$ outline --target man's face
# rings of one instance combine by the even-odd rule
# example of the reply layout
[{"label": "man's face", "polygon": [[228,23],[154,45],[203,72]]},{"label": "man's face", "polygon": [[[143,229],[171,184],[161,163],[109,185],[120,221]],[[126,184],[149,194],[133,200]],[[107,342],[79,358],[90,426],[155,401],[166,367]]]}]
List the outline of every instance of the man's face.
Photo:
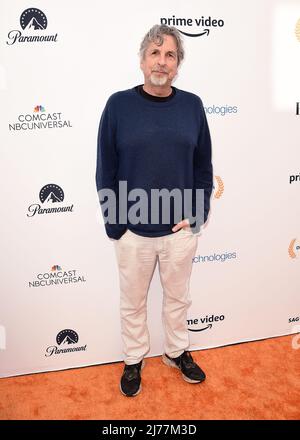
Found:
[{"label": "man's face", "polygon": [[167,35],[163,35],[164,39],[163,44],[159,46],[155,43],[151,42],[145,51],[144,58],[141,62],[140,66],[144,74],[145,80],[145,84],[149,83],[153,86],[162,86],[171,85],[172,82],[177,73],[178,63],[177,49],[176,42],[173,36]]}]

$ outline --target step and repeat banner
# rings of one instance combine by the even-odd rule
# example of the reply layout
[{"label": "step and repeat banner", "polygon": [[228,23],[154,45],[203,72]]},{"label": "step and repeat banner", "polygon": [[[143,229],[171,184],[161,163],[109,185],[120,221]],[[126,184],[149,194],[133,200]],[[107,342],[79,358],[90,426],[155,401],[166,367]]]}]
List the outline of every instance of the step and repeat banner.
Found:
[{"label": "step and repeat banner", "polygon": [[[105,234],[95,183],[97,133],[101,113],[111,93],[144,83],[139,65],[138,50],[143,36],[154,24],[162,23],[174,26],[183,34],[186,56],[174,85],[202,97],[211,132],[213,148],[214,182],[210,216],[200,235],[191,278],[192,305],[189,311],[190,350],[204,349],[294,333],[297,339],[300,316],[300,202],[300,0],[254,0],[250,2],[232,0],[174,1],[98,1],[20,0],[12,2],[4,0],[0,8],[1,197],[2,201],[1,230],[0,377],[108,363],[123,359],[120,331],[118,271],[113,244]],[[162,355],[163,347],[163,328],[161,320],[162,292],[157,267],[148,295],[148,323],[151,339],[150,356]],[[299,349],[299,342],[290,348]]]}]

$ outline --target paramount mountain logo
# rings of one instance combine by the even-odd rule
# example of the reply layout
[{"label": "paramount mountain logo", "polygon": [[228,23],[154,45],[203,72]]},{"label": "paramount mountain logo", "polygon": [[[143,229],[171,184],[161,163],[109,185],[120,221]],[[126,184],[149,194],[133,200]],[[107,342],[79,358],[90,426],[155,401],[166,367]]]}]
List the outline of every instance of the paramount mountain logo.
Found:
[{"label": "paramount mountain logo", "polygon": [[78,270],[72,269],[74,270],[63,270],[61,266],[55,265],[51,268],[50,272],[40,273],[37,274],[34,280],[29,282],[29,287],[41,287],[57,285],[62,285],[74,283],[87,282],[84,276],[78,274]]},{"label": "paramount mountain logo", "polygon": [[219,28],[224,26],[224,19],[218,19],[210,17],[201,16],[200,18],[182,18],[172,15],[172,17],[160,17],[160,23],[170,26],[173,26],[177,28],[179,32],[186,36],[191,37],[197,37],[208,36],[212,29]]},{"label": "paramount mountain logo", "polygon": [[299,258],[300,251],[300,247],[299,243],[296,238],[292,240],[291,241],[288,248],[288,253],[291,259],[294,259]]},{"label": "paramount mountain logo", "polygon": [[39,194],[39,198],[42,204],[46,206],[43,209],[40,204],[36,203],[30,205],[28,209],[27,217],[32,217],[38,214],[48,214],[66,212],[73,212],[73,204],[68,206],[58,206],[52,207],[51,205],[55,204],[58,205],[63,202],[64,198],[64,193],[61,187],[55,184],[47,184],[41,189]]},{"label": "paramount mountain logo", "polygon": [[56,336],[56,341],[58,345],[72,344],[76,344],[77,343],[79,339],[78,334],[74,331],[70,329],[66,329],[58,333],[57,338]]},{"label": "paramount mountain logo", "polygon": [[47,27],[47,19],[44,13],[38,9],[33,8],[29,8],[22,13],[20,19],[20,23],[23,30],[27,30],[32,29],[36,30],[41,29],[46,29]]},{"label": "paramount mountain logo", "polygon": [[9,124],[9,131],[22,131],[47,129],[68,128],[72,128],[70,120],[67,120],[62,116],[62,112],[46,112],[44,105],[36,105],[33,109],[32,113],[25,113],[19,114],[16,121]]},{"label": "paramount mountain logo", "polygon": [[20,30],[12,30],[8,32],[8,40],[5,42],[9,45],[13,45],[16,43],[48,42],[57,42],[57,34],[45,35],[44,32],[48,25],[48,21],[46,15],[40,10],[36,8],[28,8],[21,13],[20,19],[20,23],[21,27],[24,32],[23,35]]},{"label": "paramount mountain logo", "polygon": [[[188,327],[189,325],[188,330],[192,332],[199,332],[204,331],[210,329],[212,329],[214,323],[225,320],[225,315],[209,315],[211,316],[206,315],[206,317],[197,319],[187,319]],[[194,329],[193,326],[197,326]]]},{"label": "paramount mountain logo", "polygon": [[45,355],[47,357],[51,356],[54,354],[61,354],[78,351],[86,351],[87,345],[74,347],[67,347],[70,345],[77,344],[79,340],[79,336],[78,335],[74,330],[70,329],[64,329],[57,334],[56,341],[57,345],[64,347],[65,348],[59,348],[55,345],[47,347]]}]

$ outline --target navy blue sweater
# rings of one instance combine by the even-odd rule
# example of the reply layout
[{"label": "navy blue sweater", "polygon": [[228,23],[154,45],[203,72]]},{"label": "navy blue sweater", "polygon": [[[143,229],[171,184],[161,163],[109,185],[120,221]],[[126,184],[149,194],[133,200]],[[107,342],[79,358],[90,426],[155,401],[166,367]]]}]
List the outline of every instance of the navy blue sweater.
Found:
[{"label": "navy blue sweater", "polygon": [[[183,189],[194,189],[198,188],[204,190],[204,223],[207,218],[210,206],[210,199],[213,183],[211,156],[211,142],[209,130],[205,113],[201,99],[194,94],[173,87],[173,95],[171,99],[159,102],[150,100],[141,95],[136,88],[118,92],[110,96],[101,117],[98,135],[98,145],[96,179],[97,191],[108,187],[117,195],[116,222],[107,222],[105,226],[107,235],[111,238],[118,239],[129,229],[136,234],[149,237],[154,237],[172,234],[172,227],[176,224],[172,211],[169,224],[164,224],[160,212],[158,224],[151,224],[151,189],[161,189],[165,188],[170,191],[176,187],[183,193]],[[148,196],[147,206],[149,214],[146,224],[141,223],[131,224],[129,217],[124,225],[119,222],[119,181],[127,181],[127,193],[136,188],[143,189]],[[128,211],[138,200],[127,201]],[[182,218],[190,218],[182,212]],[[196,214],[194,205],[192,215]],[[195,196],[192,203],[195,205]],[[101,203],[103,209],[104,199]]]}]

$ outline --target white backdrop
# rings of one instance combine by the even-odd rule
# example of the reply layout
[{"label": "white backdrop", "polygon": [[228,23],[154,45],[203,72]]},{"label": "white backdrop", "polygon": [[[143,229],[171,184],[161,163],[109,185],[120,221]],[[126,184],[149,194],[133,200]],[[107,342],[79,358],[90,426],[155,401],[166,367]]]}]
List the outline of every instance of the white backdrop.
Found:
[{"label": "white backdrop", "polygon": [[[90,365],[123,360],[120,333],[118,275],[113,245],[104,232],[95,184],[96,143],[99,120],[106,101],[112,93],[144,83],[137,53],[143,36],[152,25],[168,19],[181,31],[199,36],[184,36],[186,55],[175,86],[198,94],[204,102],[212,136],[215,183],[209,220],[203,229],[195,257],[191,282],[192,305],[189,312],[189,322],[191,349],[200,349],[294,333],[300,316],[299,274],[300,238],[299,219],[300,163],[299,140],[300,115],[296,108],[300,98],[300,0],[254,0],[250,3],[233,0],[174,1],[131,2],[90,0],[86,2],[50,0],[28,2],[3,0],[0,7],[1,179],[2,202],[1,231],[0,377]],[[149,293],[148,323],[151,336],[151,356],[162,354],[163,334],[161,319],[162,290],[156,269]],[[55,206],[61,212],[46,212]]]}]

